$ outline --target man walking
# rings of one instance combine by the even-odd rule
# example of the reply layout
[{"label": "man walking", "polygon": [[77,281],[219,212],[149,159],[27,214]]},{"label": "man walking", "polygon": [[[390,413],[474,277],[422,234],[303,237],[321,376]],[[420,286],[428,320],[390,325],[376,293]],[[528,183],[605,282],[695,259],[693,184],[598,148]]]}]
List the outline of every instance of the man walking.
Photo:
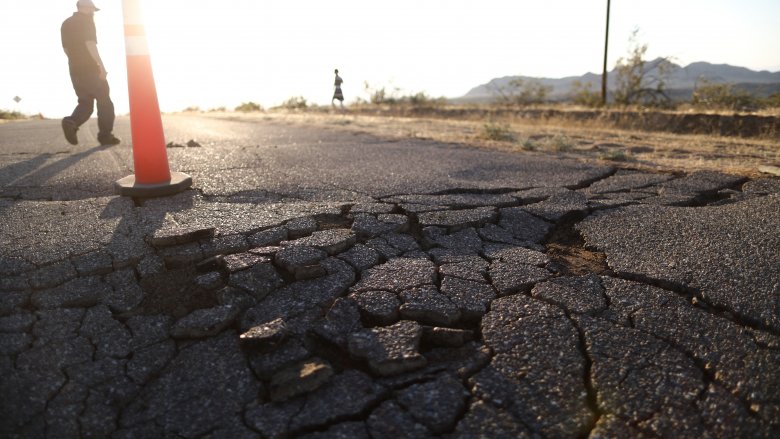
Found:
[{"label": "man walking", "polygon": [[63,48],[68,58],[70,75],[75,92],[78,98],[78,103],[71,116],[65,117],[62,121],[63,132],[68,142],[74,145],[78,144],[77,132],[79,127],[89,119],[97,102],[98,124],[99,129],[98,140],[102,145],[116,145],[121,141],[112,134],[115,116],[114,107],[109,95],[109,87],[106,77],[107,73],[97,49],[96,29],[94,22],[94,13],[99,10],[94,4],[92,0],[77,0],[77,12],[63,22],[61,29],[61,35]]}]

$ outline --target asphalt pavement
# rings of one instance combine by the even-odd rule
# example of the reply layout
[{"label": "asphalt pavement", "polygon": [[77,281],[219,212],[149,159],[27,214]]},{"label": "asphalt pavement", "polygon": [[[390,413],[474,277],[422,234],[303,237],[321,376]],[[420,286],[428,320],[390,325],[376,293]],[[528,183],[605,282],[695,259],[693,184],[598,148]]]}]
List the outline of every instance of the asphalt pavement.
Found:
[{"label": "asphalt pavement", "polygon": [[509,153],[417,139],[401,140],[262,119],[235,120],[189,115],[165,115],[166,139],[178,145],[167,149],[171,169],[193,176],[193,188],[170,198],[138,199],[115,196],[113,182],[134,172],[128,119],[118,118],[115,133],[126,141],[114,147],[97,144],[94,119],[80,129],[80,145],[66,144],[57,120],[35,120],[0,124],[0,437],[48,437],[379,438],[396,437],[507,438],[530,437],[780,437],[780,178],[751,179],[714,172],[648,172],[527,152]]}]

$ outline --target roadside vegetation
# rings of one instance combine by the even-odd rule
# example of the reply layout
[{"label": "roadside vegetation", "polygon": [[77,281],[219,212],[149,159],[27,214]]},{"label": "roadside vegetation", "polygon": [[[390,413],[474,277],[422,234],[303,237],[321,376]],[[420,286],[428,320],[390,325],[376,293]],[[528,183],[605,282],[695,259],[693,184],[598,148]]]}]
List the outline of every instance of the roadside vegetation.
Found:
[{"label": "roadside vegetation", "polygon": [[259,112],[263,111],[263,107],[256,103],[249,101],[251,102],[247,102],[243,103],[235,108],[236,113],[237,112],[245,112],[243,113],[252,112]]},{"label": "roadside vegetation", "polygon": [[25,115],[17,111],[12,111],[8,110],[0,109],[0,120],[12,120],[25,119],[26,117]]}]

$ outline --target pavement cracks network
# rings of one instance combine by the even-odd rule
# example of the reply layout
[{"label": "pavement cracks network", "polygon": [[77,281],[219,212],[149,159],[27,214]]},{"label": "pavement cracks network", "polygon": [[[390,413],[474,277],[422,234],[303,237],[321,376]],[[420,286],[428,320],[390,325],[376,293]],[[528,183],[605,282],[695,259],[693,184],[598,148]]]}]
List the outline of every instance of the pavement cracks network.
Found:
[{"label": "pavement cracks network", "polygon": [[21,200],[5,203],[0,213],[6,223],[36,222],[36,209],[61,209],[61,228],[88,224],[97,211],[97,224],[72,236],[67,254],[55,252],[45,237],[35,240],[47,251],[30,253],[30,228],[17,228],[3,249],[0,288],[0,367],[2,402],[0,432],[5,437],[87,436],[138,437],[312,437],[614,437],[639,436],[773,437],[780,428],[780,344],[778,269],[780,185],[772,179],[750,181],[712,172],[679,175],[620,170],[577,186],[451,191],[429,194],[401,194],[364,201],[327,202],[277,201],[261,204],[215,200],[194,192],[159,201],[139,203],[113,198],[52,204]]}]

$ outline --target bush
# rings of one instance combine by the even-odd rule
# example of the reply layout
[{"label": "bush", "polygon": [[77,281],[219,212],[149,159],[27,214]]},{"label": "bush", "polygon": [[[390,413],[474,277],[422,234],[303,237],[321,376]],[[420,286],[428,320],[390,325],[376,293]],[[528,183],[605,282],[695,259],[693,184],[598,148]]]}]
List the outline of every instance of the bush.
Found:
[{"label": "bush", "polygon": [[19,119],[24,119],[25,117],[26,116],[21,113],[16,111],[11,111],[0,109],[0,119],[10,120]]},{"label": "bush", "polygon": [[621,162],[625,162],[631,159],[628,153],[621,149],[616,149],[605,151],[599,154],[599,158],[603,160]]},{"label": "bush", "polygon": [[505,104],[523,106],[543,103],[547,101],[549,95],[553,89],[552,87],[543,85],[539,80],[527,80],[520,78],[515,78],[509,81],[508,86],[504,87],[496,87],[491,91],[496,98],[497,102]]},{"label": "bush", "polygon": [[629,40],[629,55],[625,58],[621,57],[616,64],[616,88],[614,92],[614,99],[616,103],[624,106],[633,105],[639,105],[653,107],[671,107],[671,100],[667,93],[666,81],[674,66],[668,58],[659,58],[653,61],[645,61],[645,56],[648,48],[647,44],[641,44],[637,41],[638,29],[634,29]]},{"label": "bush", "polygon": [[532,140],[527,138],[521,142],[521,147],[523,150],[530,151],[535,151],[537,148],[537,144]]},{"label": "bush", "polygon": [[571,151],[574,147],[574,145],[570,138],[564,135],[555,135],[554,137],[546,139],[546,143],[549,149],[559,152],[567,152]]},{"label": "bush", "polygon": [[250,101],[250,102],[243,103],[235,108],[235,111],[240,112],[258,112],[263,111],[263,107],[258,104],[255,103]]},{"label": "bush", "polygon": [[691,104],[695,107],[700,108],[716,110],[745,111],[756,111],[761,105],[758,99],[746,92],[735,88],[733,84],[723,83],[716,84],[705,79],[698,82],[692,96]]},{"label": "bush", "polygon": [[603,105],[601,93],[592,90],[593,84],[590,82],[583,84],[581,81],[577,80],[572,83],[571,92],[571,101],[576,104],[591,107],[599,107]]},{"label": "bush", "polygon": [[292,110],[301,109],[305,109],[309,106],[305,98],[301,96],[295,96],[289,98],[283,102],[280,106],[282,108]]},{"label": "bush", "polygon": [[424,106],[426,107],[443,105],[446,101],[444,97],[436,98],[431,97],[424,92],[418,92],[418,93],[406,96],[402,96],[400,99],[401,102],[407,102],[413,106]]},{"label": "bush", "polygon": [[775,93],[764,99],[763,105],[767,108],[780,108],[780,93]]},{"label": "bush", "polygon": [[395,104],[399,100],[397,96],[400,90],[399,88],[395,87],[389,92],[385,87],[377,88],[372,87],[366,80],[364,83],[364,89],[369,97],[369,103],[378,105],[385,104]]},{"label": "bush", "polygon": [[514,141],[515,138],[510,129],[508,125],[503,125],[491,122],[486,122],[483,126],[482,132],[480,137],[487,140],[500,141]]}]

